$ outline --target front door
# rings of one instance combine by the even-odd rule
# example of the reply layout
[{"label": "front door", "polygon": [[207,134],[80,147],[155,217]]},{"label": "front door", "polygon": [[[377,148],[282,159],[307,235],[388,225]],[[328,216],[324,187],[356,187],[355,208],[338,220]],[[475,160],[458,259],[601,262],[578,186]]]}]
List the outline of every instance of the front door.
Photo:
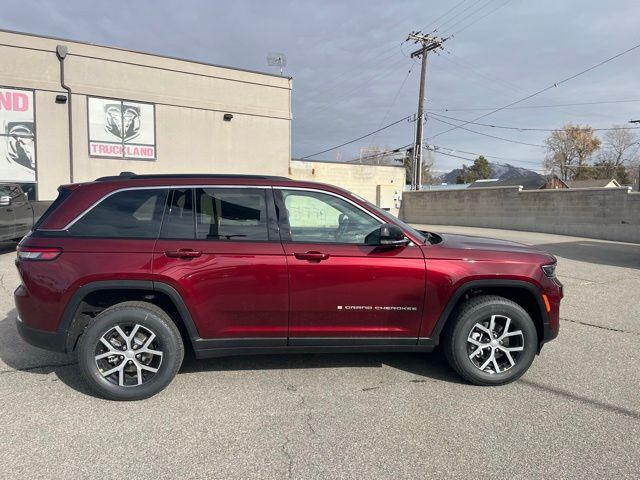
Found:
[{"label": "front door", "polygon": [[200,337],[207,340],[212,347],[238,346],[269,346],[286,345],[288,314],[288,283],[286,262],[278,234],[271,188],[213,187],[175,189],[171,192],[160,235],[154,250],[152,270],[155,280],[166,282],[178,290],[190,310]]},{"label": "front door", "polygon": [[[16,224],[15,210],[11,199],[7,205],[0,205],[0,240],[12,240],[15,236],[15,222]],[[0,185],[0,196],[7,197],[7,201],[11,196],[11,185]]]},{"label": "front door", "polygon": [[365,237],[381,225],[381,221],[354,203],[338,195],[307,189],[274,189],[279,210],[281,233],[289,269],[290,300],[289,345],[340,344],[411,344],[417,341],[425,294],[425,260],[419,247],[414,245],[388,248],[365,245]]},{"label": "front door", "polygon": [[12,204],[15,215],[15,227],[16,229],[14,235],[17,237],[21,237],[27,234],[33,225],[33,211],[25,193],[17,186],[12,186],[11,188]]}]

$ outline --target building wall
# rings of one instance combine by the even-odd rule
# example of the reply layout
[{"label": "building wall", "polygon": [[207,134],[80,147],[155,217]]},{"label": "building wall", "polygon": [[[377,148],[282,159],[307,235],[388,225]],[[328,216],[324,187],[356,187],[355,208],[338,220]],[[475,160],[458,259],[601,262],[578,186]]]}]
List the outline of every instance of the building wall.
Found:
[{"label": "building wall", "polygon": [[[69,53],[65,60],[65,82],[72,90],[73,125],[74,181],[86,181],[124,171],[140,173],[242,173],[287,175],[290,157],[291,129],[291,82],[289,78],[216,66],[106,47],[0,31],[0,52],[5,68],[0,69],[0,86],[35,89],[35,110],[37,161],[36,171],[40,200],[54,199],[57,185],[71,182],[66,105],[55,103],[56,94],[67,94],[60,86],[60,65],[55,53],[56,44],[67,45]],[[133,160],[89,157],[87,101],[88,96],[104,97],[155,104],[155,160]],[[233,119],[229,122],[223,121],[224,113],[232,113]]]},{"label": "building wall", "polygon": [[542,190],[523,191],[518,187],[498,187],[426,192],[405,192],[402,205],[401,218],[409,223],[433,225],[454,225],[508,229],[549,233],[640,243],[640,193],[631,192],[629,188],[606,188]]},{"label": "building wall", "polygon": [[315,181],[335,185],[350,191],[389,211],[394,214],[398,213],[398,201],[394,201],[394,195],[397,199],[402,195],[405,179],[405,170],[403,166],[383,166],[345,163],[291,160],[289,176],[295,180]]}]

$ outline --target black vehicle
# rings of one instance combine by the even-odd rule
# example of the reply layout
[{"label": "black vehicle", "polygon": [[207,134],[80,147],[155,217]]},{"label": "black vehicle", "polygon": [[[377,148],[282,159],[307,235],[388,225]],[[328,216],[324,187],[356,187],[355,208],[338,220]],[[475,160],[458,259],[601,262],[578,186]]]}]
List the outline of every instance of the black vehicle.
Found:
[{"label": "black vehicle", "polygon": [[35,221],[34,208],[26,195],[18,184],[6,183],[0,183],[0,241],[6,241],[19,240],[29,232],[33,226]]}]

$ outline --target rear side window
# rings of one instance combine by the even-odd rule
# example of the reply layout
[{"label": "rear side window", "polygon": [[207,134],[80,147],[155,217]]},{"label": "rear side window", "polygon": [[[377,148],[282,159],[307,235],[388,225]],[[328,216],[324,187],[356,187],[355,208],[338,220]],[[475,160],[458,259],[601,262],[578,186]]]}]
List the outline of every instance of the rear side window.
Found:
[{"label": "rear side window", "polygon": [[71,193],[71,190],[62,187],[58,187],[58,195],[56,199],[46,210],[33,226],[35,231],[49,215],[53,212],[68,198]]},{"label": "rear side window", "polygon": [[68,229],[70,235],[93,237],[158,238],[162,217],[168,191],[167,189],[141,189],[118,192],[106,198],[84,215]]},{"label": "rear side window", "polygon": [[163,223],[161,237],[169,239],[194,239],[194,221],[193,194],[193,190],[189,188],[172,190],[168,206]]},{"label": "rear side window", "polygon": [[209,188],[203,187],[192,189],[177,189],[172,192],[163,223],[161,237],[168,239],[226,240],[239,241],[247,240],[254,241],[268,241],[269,237],[268,231],[267,204],[264,190],[257,188]]},{"label": "rear side window", "polygon": [[265,241],[269,239],[268,232],[267,206],[264,189],[244,188],[199,188],[195,190],[196,196],[196,238],[204,240],[236,240]]}]

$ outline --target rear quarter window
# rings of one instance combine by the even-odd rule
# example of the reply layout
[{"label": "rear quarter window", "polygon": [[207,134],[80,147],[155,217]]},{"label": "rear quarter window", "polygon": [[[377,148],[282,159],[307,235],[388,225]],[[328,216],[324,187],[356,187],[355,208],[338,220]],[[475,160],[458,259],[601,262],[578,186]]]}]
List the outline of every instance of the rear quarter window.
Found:
[{"label": "rear quarter window", "polygon": [[160,230],[168,189],[141,189],[117,192],[104,199],[76,221],[68,230],[70,236],[120,238],[157,238]]}]

